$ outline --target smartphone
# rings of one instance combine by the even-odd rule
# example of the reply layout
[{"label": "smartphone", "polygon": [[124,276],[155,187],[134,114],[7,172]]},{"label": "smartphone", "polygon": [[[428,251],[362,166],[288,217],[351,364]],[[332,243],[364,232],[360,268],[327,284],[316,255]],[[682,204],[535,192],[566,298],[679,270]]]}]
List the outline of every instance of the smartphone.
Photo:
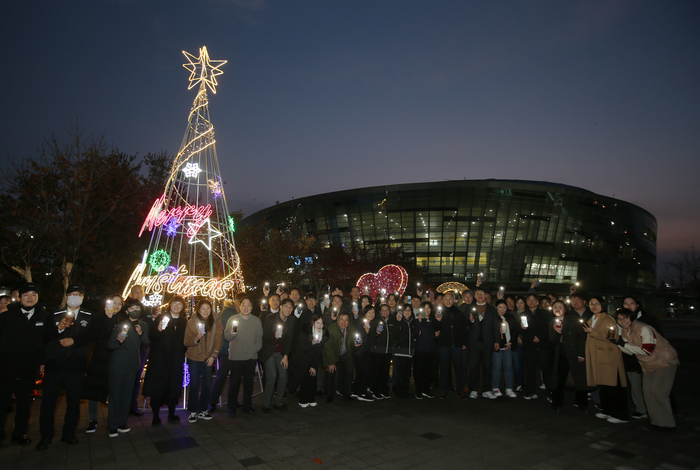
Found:
[{"label": "smartphone", "polygon": [[129,328],[129,326],[124,324],[120,333],[120,336],[122,340],[126,338]]},{"label": "smartphone", "polygon": [[383,332],[384,327],[383,322],[379,322],[378,326],[378,330],[380,333]]},{"label": "smartphone", "polygon": [[234,321],[232,324],[232,333],[234,333],[234,334],[238,332],[238,326],[237,322]]},{"label": "smartphone", "polygon": [[503,296],[505,292],[505,287],[503,286],[502,285],[499,289],[498,294],[499,296]]},{"label": "smartphone", "polygon": [[163,330],[166,329],[168,324],[169,324],[170,318],[171,317],[164,316],[161,321],[161,327]]},{"label": "smartphone", "polygon": [[523,328],[528,328],[528,322],[527,317],[526,315],[522,315],[521,318],[521,324]]}]

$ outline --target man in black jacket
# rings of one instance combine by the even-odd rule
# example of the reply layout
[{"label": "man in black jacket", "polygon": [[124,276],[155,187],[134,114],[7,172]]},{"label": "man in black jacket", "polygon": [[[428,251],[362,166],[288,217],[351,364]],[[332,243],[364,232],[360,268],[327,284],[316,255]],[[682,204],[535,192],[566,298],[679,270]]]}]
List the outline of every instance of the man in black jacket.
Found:
[{"label": "man in black jacket", "polygon": [[[258,353],[258,360],[264,364],[266,379],[263,396],[262,412],[269,413],[273,408],[284,412],[288,409],[283,401],[286,387],[289,358],[292,349],[295,324],[295,318],[292,314],[295,305],[291,299],[284,299],[281,304],[279,314],[272,313],[266,317],[263,327],[263,347]],[[273,395],[275,403],[272,405]]]},{"label": "man in black jacket", "polygon": [[525,311],[527,322],[527,327],[522,325],[522,344],[524,352],[524,379],[525,391],[524,398],[528,400],[537,398],[536,393],[537,371],[538,365],[541,370],[545,387],[549,393],[552,388],[551,380],[554,350],[552,344],[549,340],[549,323],[555,317],[550,311],[539,309],[539,300],[536,294],[530,292],[526,299],[527,307]]},{"label": "man in black jacket", "polygon": [[483,397],[491,399],[497,398],[491,390],[492,378],[492,357],[499,334],[500,321],[495,307],[487,303],[485,290],[480,287],[476,287],[474,294],[476,301],[471,310],[466,312],[470,324],[468,337],[470,362],[469,369],[469,376],[470,398],[474,399],[478,397],[478,389],[481,388]]},{"label": "man in black jacket", "polygon": [[4,426],[6,414],[12,394],[16,396],[16,409],[14,429],[10,440],[21,445],[30,444],[31,440],[27,435],[30,414],[31,398],[36,378],[43,367],[45,352],[45,345],[41,336],[47,316],[45,308],[38,303],[40,288],[36,283],[26,283],[18,290],[19,302],[9,306],[8,310],[0,315],[0,380],[0,443],[6,436]]},{"label": "man in black jacket", "polygon": [[446,292],[443,297],[444,307],[436,313],[437,324],[435,329],[439,331],[438,342],[440,353],[440,376],[441,398],[447,397],[449,371],[453,362],[455,371],[457,386],[457,393],[460,398],[464,398],[464,389],[465,383],[463,369],[463,352],[467,347],[467,337],[468,327],[464,315],[454,304],[454,293]]},{"label": "man in black jacket", "polygon": [[41,439],[36,448],[39,451],[48,449],[54,435],[54,415],[61,388],[65,386],[66,410],[61,441],[71,445],[79,443],[75,434],[80,416],[80,402],[90,346],[100,328],[98,317],[80,307],[84,296],[84,288],[79,285],[71,285],[66,289],[67,301],[67,309],[59,311],[48,317],[44,325],[42,335],[46,348],[44,391],[40,411],[40,427]]}]

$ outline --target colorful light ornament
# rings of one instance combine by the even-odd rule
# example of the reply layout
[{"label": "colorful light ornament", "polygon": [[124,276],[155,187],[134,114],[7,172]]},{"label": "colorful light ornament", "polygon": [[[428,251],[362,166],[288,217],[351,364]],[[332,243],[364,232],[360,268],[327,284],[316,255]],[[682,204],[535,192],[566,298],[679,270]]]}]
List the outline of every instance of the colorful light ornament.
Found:
[{"label": "colorful light ornament", "polygon": [[189,367],[186,360],[185,359],[183,370],[183,380],[182,387],[184,388],[188,387],[188,386],[190,382],[190,374]]},{"label": "colorful light ornament", "polygon": [[381,294],[385,294],[397,293],[402,296],[408,284],[408,275],[406,271],[403,267],[396,265],[386,265],[380,269],[377,273],[366,273],[359,278],[356,284],[363,294],[369,295],[373,299],[373,303],[376,303],[377,297]]},{"label": "colorful light ornament", "polygon": [[237,284],[237,279],[240,275],[237,270],[222,278],[214,278],[199,276],[189,276],[187,268],[182,264],[174,273],[169,269],[165,269],[162,273],[150,276],[143,276],[148,265],[144,261],[137,266],[130,277],[123,292],[123,297],[127,297],[132,287],[137,284],[142,286],[145,294],[176,294],[184,297],[197,296],[204,296],[211,299],[222,300],[231,297],[231,292]]},{"label": "colorful light ornament", "polygon": [[458,282],[447,282],[440,285],[435,290],[440,293],[444,293],[448,291],[454,291],[461,295],[462,292],[470,289],[465,285]]},{"label": "colorful light ornament", "polygon": [[191,89],[202,81],[215,95],[217,83],[216,76],[223,74],[223,71],[219,68],[228,62],[225,60],[214,60],[209,58],[208,52],[206,47],[199,48],[199,58],[185,51],[182,51],[189,63],[182,66],[191,72],[189,79],[190,83],[188,89]]},{"label": "colorful light ornament", "polygon": [[228,227],[231,232],[235,232],[235,222],[233,218],[234,217],[229,216],[228,219]]},{"label": "colorful light ornament", "polygon": [[187,163],[183,169],[182,170],[185,176],[185,177],[189,178],[198,177],[198,174],[203,171],[199,168],[199,167],[198,163]]},{"label": "colorful light ornament", "polygon": [[157,250],[151,254],[149,258],[149,262],[153,270],[160,273],[167,267],[170,262],[170,255],[164,250]]},{"label": "colorful light ornament", "polygon": [[167,236],[173,237],[177,235],[177,229],[180,225],[177,221],[176,219],[171,219],[165,226],[165,231]]},{"label": "colorful light ornament", "polygon": [[172,220],[176,221],[180,226],[185,218],[190,218],[194,221],[188,224],[188,228],[186,233],[187,237],[192,238],[196,234],[207,219],[211,216],[213,211],[210,203],[205,206],[195,206],[187,204],[183,207],[177,207],[166,210],[161,210],[165,200],[165,193],[153,203],[153,204],[145,220],[139,233],[139,238],[147,227],[150,232],[156,227],[167,224]]},{"label": "colorful light ornament", "polygon": [[212,239],[217,238],[222,236],[222,233],[211,227],[210,219],[206,219],[202,225],[207,224],[208,230],[205,236],[207,237],[207,241],[199,239],[195,236],[191,238],[188,243],[191,244],[201,243],[211,252]]},{"label": "colorful light ornament", "polygon": [[153,307],[161,305],[163,297],[162,295],[158,294],[153,294],[148,297],[148,300],[141,301],[144,306],[149,306]]},{"label": "colorful light ornament", "polygon": [[213,197],[216,198],[221,198],[223,194],[222,186],[220,181],[216,181],[212,179],[208,180],[208,185]]}]

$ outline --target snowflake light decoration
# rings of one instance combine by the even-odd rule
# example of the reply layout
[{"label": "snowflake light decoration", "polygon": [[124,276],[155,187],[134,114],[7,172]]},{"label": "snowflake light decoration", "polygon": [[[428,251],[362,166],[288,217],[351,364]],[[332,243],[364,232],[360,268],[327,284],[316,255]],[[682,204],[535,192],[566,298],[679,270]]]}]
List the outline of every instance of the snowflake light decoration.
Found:
[{"label": "snowflake light decoration", "polygon": [[156,271],[160,273],[167,267],[170,262],[170,255],[166,251],[162,250],[158,250],[153,252],[149,258],[149,262],[152,268]]},{"label": "snowflake light decoration", "polygon": [[231,232],[235,232],[235,223],[233,217],[229,216],[228,219],[228,227]]},{"label": "snowflake light decoration", "polygon": [[180,225],[177,221],[177,220],[173,218],[168,223],[165,227],[165,231],[168,236],[173,237],[177,235],[177,229]]},{"label": "snowflake light decoration", "polygon": [[142,301],[143,305],[146,306],[150,306],[152,307],[161,305],[161,304],[163,297],[162,295],[156,293],[149,296],[147,300]]},{"label": "snowflake light decoration", "polygon": [[202,171],[199,167],[198,163],[187,163],[184,169],[182,170],[186,177],[189,178],[197,177],[200,172],[202,172]]},{"label": "snowflake light decoration", "polygon": [[208,185],[211,192],[214,198],[221,198],[223,194],[222,186],[220,181],[216,181],[212,179],[208,180]]}]

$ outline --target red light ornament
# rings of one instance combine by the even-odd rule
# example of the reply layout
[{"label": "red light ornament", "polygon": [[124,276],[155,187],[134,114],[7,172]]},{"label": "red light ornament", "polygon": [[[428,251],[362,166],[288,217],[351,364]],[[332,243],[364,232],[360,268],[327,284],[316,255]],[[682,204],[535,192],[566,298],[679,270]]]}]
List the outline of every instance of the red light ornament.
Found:
[{"label": "red light ornament", "polygon": [[154,202],[143,224],[139,233],[139,238],[147,227],[150,232],[156,227],[167,224],[172,220],[176,220],[179,226],[185,218],[191,218],[192,222],[188,224],[186,235],[190,238],[194,237],[205,222],[212,215],[213,211],[210,204],[203,206],[195,206],[187,204],[183,207],[177,207],[167,210],[160,210],[166,198],[165,193]]},{"label": "red light ornament", "polygon": [[387,295],[398,292],[400,298],[403,294],[408,284],[408,275],[406,271],[403,267],[396,265],[386,265],[380,269],[377,273],[366,273],[359,278],[356,285],[364,295],[369,295],[375,304],[378,297],[383,294]]}]

